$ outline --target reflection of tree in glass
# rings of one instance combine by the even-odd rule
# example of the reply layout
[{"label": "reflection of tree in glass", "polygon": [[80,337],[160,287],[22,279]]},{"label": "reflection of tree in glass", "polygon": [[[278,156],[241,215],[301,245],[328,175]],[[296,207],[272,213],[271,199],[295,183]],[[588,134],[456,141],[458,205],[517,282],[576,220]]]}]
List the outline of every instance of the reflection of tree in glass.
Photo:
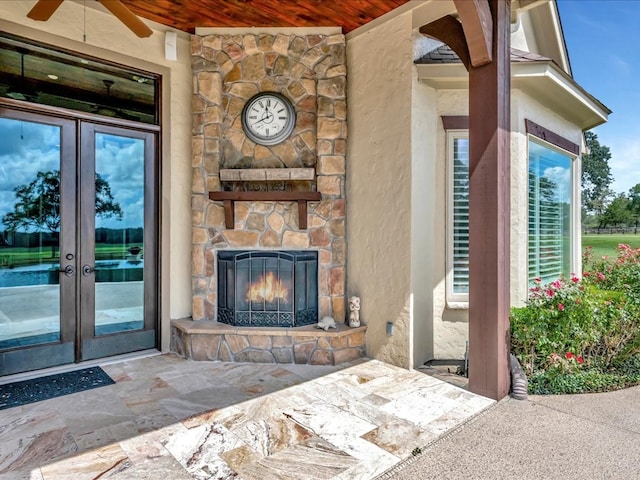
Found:
[{"label": "reflection of tree in glass", "polygon": [[[22,229],[27,232],[31,227],[37,231],[44,230],[53,233],[58,232],[60,227],[60,170],[54,170],[45,172],[38,172],[35,180],[28,184],[20,185],[15,188],[16,201],[13,212],[5,214],[2,218],[8,232]],[[114,216],[121,220],[123,214],[119,204],[114,201],[109,183],[96,173],[95,182],[95,212],[97,216],[108,218]]]}]

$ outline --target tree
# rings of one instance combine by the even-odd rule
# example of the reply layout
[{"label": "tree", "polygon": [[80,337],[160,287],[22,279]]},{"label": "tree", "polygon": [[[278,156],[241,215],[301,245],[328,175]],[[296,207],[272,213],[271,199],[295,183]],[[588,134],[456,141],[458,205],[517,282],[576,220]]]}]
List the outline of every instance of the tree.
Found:
[{"label": "tree", "polygon": [[614,226],[626,226],[633,222],[633,216],[630,207],[630,201],[623,192],[621,193],[608,205],[600,222],[601,227]]},{"label": "tree", "polygon": [[628,196],[630,203],[629,207],[632,213],[633,217],[634,226],[638,227],[640,220],[640,184],[637,184],[629,190]]},{"label": "tree", "polygon": [[[46,231],[52,233],[60,232],[60,170],[43,172],[38,172],[35,179],[28,184],[20,185],[14,189],[16,201],[13,212],[3,215],[2,220],[6,227],[7,231],[15,231],[22,229],[26,232],[32,231]],[[100,175],[96,173],[95,180],[95,215],[106,218],[114,216],[120,219],[122,218],[122,211],[119,204],[113,198],[110,186]]]},{"label": "tree", "polygon": [[582,172],[581,176],[582,196],[583,214],[590,215],[600,216],[604,214],[610,199],[613,193],[609,188],[613,180],[608,162],[611,158],[611,153],[609,147],[600,144],[595,133],[588,131],[585,134],[585,140],[589,153],[582,156]]}]

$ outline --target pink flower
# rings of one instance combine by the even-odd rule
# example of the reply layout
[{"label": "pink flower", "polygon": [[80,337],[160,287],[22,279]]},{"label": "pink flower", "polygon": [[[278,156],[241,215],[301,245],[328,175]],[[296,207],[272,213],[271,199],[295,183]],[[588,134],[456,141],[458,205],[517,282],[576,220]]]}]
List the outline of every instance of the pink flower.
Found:
[{"label": "pink flower", "polygon": [[552,284],[553,288],[558,289],[560,289],[562,286],[561,282],[559,280],[555,280]]},{"label": "pink flower", "polygon": [[563,311],[565,310],[565,308],[563,304],[562,303],[558,303],[557,308],[558,306],[558,310]]},{"label": "pink flower", "polygon": [[582,364],[584,363],[584,361],[583,357],[579,356],[576,359],[577,363]]},{"label": "pink flower", "polygon": [[535,279],[534,277],[534,282],[537,283],[541,283],[542,279],[541,281],[541,278],[537,277]]},{"label": "pink flower", "polygon": [[580,279],[576,276],[575,275],[571,277],[571,281],[574,283],[576,283],[580,281]]},{"label": "pink flower", "polygon": [[591,275],[590,274],[589,272],[583,272],[583,277],[587,277]]},{"label": "pink flower", "polygon": [[606,278],[604,274],[600,272],[597,272],[597,276],[599,280],[604,281]]},{"label": "pink flower", "polygon": [[554,291],[552,289],[548,289],[547,288],[546,293],[549,297],[553,297],[554,295]]},{"label": "pink flower", "polygon": [[569,352],[568,351],[565,355],[566,358],[568,359],[572,359],[574,357],[573,353]]}]

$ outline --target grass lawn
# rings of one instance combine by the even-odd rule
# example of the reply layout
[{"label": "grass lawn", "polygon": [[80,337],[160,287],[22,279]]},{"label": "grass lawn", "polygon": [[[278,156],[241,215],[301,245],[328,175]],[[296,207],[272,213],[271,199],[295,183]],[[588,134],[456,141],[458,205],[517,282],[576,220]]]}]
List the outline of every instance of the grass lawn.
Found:
[{"label": "grass lawn", "polygon": [[627,244],[634,248],[640,248],[640,235],[628,234],[592,234],[588,235],[582,235],[582,245],[583,251],[587,246],[591,246],[593,249],[594,257],[598,258],[603,256],[616,257],[616,249],[619,244]]}]

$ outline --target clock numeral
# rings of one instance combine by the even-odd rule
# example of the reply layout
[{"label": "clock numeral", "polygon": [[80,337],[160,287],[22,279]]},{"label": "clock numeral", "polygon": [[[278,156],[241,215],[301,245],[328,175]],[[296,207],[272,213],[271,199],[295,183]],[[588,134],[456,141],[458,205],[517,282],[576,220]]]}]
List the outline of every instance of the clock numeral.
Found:
[{"label": "clock numeral", "polygon": [[266,103],[268,108],[269,107],[271,106],[271,100],[269,99],[268,98]]},{"label": "clock numeral", "polygon": [[266,131],[266,135],[269,136],[270,135],[269,128],[267,128]]},{"label": "clock numeral", "polygon": [[251,119],[257,119],[257,115],[253,115],[248,117]]},{"label": "clock numeral", "polygon": [[264,108],[264,103],[263,105],[262,101],[260,101],[258,102],[261,108]]},{"label": "clock numeral", "polygon": [[281,120],[285,120],[288,118],[285,116],[279,116],[278,119]]}]

